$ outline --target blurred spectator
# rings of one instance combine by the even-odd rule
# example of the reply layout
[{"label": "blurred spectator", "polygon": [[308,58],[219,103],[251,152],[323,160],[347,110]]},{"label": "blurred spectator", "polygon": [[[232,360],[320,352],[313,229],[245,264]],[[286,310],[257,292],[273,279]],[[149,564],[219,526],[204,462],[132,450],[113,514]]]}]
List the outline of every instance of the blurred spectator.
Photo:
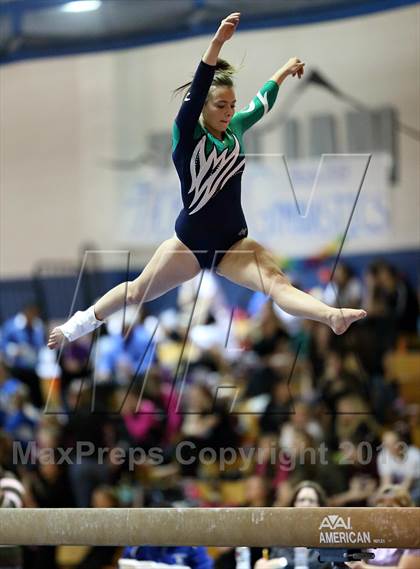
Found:
[{"label": "blurred spectator", "polygon": [[262,433],[279,433],[281,426],[289,420],[292,413],[293,413],[289,382],[285,377],[276,380],[271,389],[271,396],[260,419],[260,428]]},{"label": "blurred spectator", "polygon": [[20,442],[24,447],[30,442],[35,440],[37,427],[39,420],[39,411],[32,404],[29,397],[29,391],[26,385],[22,385],[10,398],[10,406],[9,411],[4,423],[4,430],[16,441]]},{"label": "blurred spectator", "polygon": [[378,272],[376,263],[371,263],[367,268],[364,274],[365,290],[363,306],[367,311],[367,316],[359,327],[358,334],[354,336],[354,348],[356,349],[365,369],[371,374],[383,374],[383,358],[386,353],[394,348],[398,335],[395,318],[390,315],[387,308],[385,296],[379,281]]},{"label": "blurred spectator", "polygon": [[238,429],[237,418],[228,412],[226,403],[215,397],[217,390],[213,393],[208,387],[202,384],[193,384],[187,387],[184,405],[184,420],[182,425],[183,447],[183,462],[191,462],[190,465],[182,464],[183,474],[191,476],[195,475],[199,466],[197,456],[201,449],[208,447],[218,450],[223,447],[236,447],[238,443]]},{"label": "blurred spectator", "polygon": [[361,304],[362,294],[362,286],[360,281],[349,266],[341,262],[337,264],[331,280],[325,289],[323,297],[324,302],[331,306],[354,308],[359,308]]},{"label": "blurred spectator", "polygon": [[[58,456],[53,459],[38,464],[37,469],[26,474],[24,481],[28,496],[27,501],[28,507],[39,508],[62,508],[75,506],[69,488],[66,470],[57,464]],[[31,569],[57,569],[56,556],[57,546],[40,546],[30,548],[30,552],[26,551],[25,557],[30,557],[30,565]]]},{"label": "blurred spectator", "polygon": [[[197,380],[210,383],[214,383],[213,378],[218,379],[216,375],[210,377],[207,372],[215,372],[218,374],[229,373],[231,369],[231,365],[224,356],[224,350],[219,347],[221,346],[214,346],[211,348],[201,348],[198,352],[194,361],[188,363],[188,371],[194,374],[198,373],[201,377]],[[195,376],[192,380],[195,381]],[[207,381],[211,379],[213,381]]]},{"label": "blurred spectator", "polygon": [[349,394],[340,398],[337,403],[336,430],[339,452],[336,456],[341,475],[345,479],[346,490],[335,493],[329,500],[329,504],[333,506],[350,506],[354,507],[365,506],[369,498],[375,490],[377,486],[378,477],[375,458],[379,444],[379,428],[367,404],[359,395]]},{"label": "blurred spectator", "polygon": [[382,448],[377,457],[377,464],[381,485],[398,484],[410,493],[412,498],[416,505],[420,505],[420,451],[417,447],[409,445],[405,442],[396,430],[388,430],[383,433],[382,440]]},{"label": "blurred spectator", "polygon": [[[346,482],[347,490],[341,497],[333,496],[330,500],[332,505],[365,506],[367,500],[378,485],[379,478],[376,463],[376,455],[379,447],[378,428],[372,417],[364,415],[362,410],[360,414],[356,412],[353,418],[337,417],[341,423],[338,450],[335,455],[335,459]],[[345,405],[350,405],[350,398],[346,398]],[[341,406],[341,410],[347,410],[351,407]],[[345,420],[346,427],[341,426]]]},{"label": "blurred spectator", "polygon": [[332,332],[328,327],[316,322],[310,321],[305,321],[304,326],[309,336],[308,356],[312,370],[313,384],[317,387],[319,379],[325,371],[325,359],[327,352],[331,349],[332,339]]},{"label": "blurred spectator", "polygon": [[[380,549],[374,549],[368,550],[374,553],[375,557],[368,562],[360,561],[346,564],[353,569],[368,569],[372,567],[384,567],[390,569],[418,569],[420,566],[420,550],[408,549],[393,549],[384,548]],[[382,487],[373,497],[372,505],[378,507],[408,507],[413,506],[408,492],[402,487],[397,485],[391,486]]]},{"label": "blurred spectator", "polygon": [[310,405],[302,400],[297,399],[293,403],[293,407],[292,412],[289,416],[287,421],[282,425],[280,433],[280,446],[286,451],[294,445],[294,438],[295,432],[300,430],[305,429],[318,444],[323,438],[323,432],[321,426],[318,421],[315,420],[311,412],[312,409]]},{"label": "blurred spectator", "polygon": [[366,275],[366,298],[364,303],[370,317],[381,317],[388,321],[388,332],[390,335],[395,327],[394,335],[400,332],[416,334],[417,328],[417,321],[419,313],[419,304],[415,291],[407,280],[399,274],[395,268],[389,264],[383,261],[374,261],[368,268]]},{"label": "blurred spectator", "polygon": [[57,415],[42,414],[37,425],[36,438],[36,446],[39,453],[43,449],[52,449],[58,447],[60,444],[62,429],[59,416]]},{"label": "blurred spectator", "polygon": [[[90,548],[81,562],[75,566],[75,569],[107,569],[114,566],[114,560],[119,548],[112,546],[96,546]],[[98,486],[93,493],[91,506],[94,508],[116,508],[120,506],[115,490],[110,486],[102,485],[104,486]]]},{"label": "blurred spectator", "polygon": [[183,416],[177,411],[177,398],[173,396],[173,385],[165,381],[164,374],[156,367],[151,369],[147,377],[138,378],[125,396],[122,414],[126,430],[130,438],[130,442],[136,445],[140,445],[145,449],[161,444],[169,445],[178,435]]},{"label": "blurred spectator", "polygon": [[6,363],[10,369],[13,376],[27,384],[30,390],[31,399],[34,405],[38,407],[42,407],[43,401],[40,385],[40,380],[36,370],[38,361],[39,352],[45,343],[45,338],[44,325],[40,317],[40,313],[39,309],[36,305],[30,304],[25,306],[23,310],[16,315],[5,322],[2,327],[1,344],[2,351],[4,352]]},{"label": "blurred spectator", "polygon": [[244,506],[251,507],[266,507],[271,505],[272,499],[268,482],[263,476],[255,475],[245,478],[245,502]]},{"label": "blurred spectator", "polygon": [[196,569],[213,569],[213,559],[208,555],[206,547],[174,546],[175,547],[152,546],[140,546],[138,547],[127,547],[124,551],[119,566],[120,569],[125,569],[133,566],[123,563],[123,559],[143,561],[149,561],[171,565],[181,566],[185,568]]},{"label": "blurred spectator", "polygon": [[[2,437],[0,452],[0,508],[21,508],[24,504],[25,490],[22,484],[13,473],[5,470],[3,460],[4,456],[3,454],[5,439]],[[21,548],[17,546],[2,546],[0,549],[0,568],[7,569],[22,569],[23,558]]]},{"label": "blurred spectator", "polygon": [[[253,567],[262,554],[262,549],[258,547],[228,547],[226,548],[221,548],[221,552],[215,563],[215,569],[229,569],[233,567]],[[271,494],[268,482],[263,476],[253,475],[245,479],[245,502],[242,506],[249,507],[266,507],[271,505],[272,501],[270,494]]]},{"label": "blurred spectator", "polygon": [[138,323],[137,307],[130,306],[125,310],[111,316],[107,324],[109,334],[101,336],[97,343],[95,359],[95,379],[102,381],[114,381],[125,386],[130,382],[133,376],[146,373],[155,359],[155,344],[151,335],[142,324]]},{"label": "blurred spectator", "polygon": [[370,444],[374,451],[380,444],[379,433],[380,429],[366,400],[357,394],[350,393],[344,395],[338,399],[336,409],[336,421],[335,428],[339,445],[350,440],[356,445],[366,442]]},{"label": "blurred spectator", "polygon": [[253,334],[252,350],[262,357],[272,354],[277,351],[279,342],[283,340],[288,340],[289,336],[284,327],[281,321],[275,313],[272,301],[268,301],[263,306],[255,327]]},{"label": "blurred spectator", "polygon": [[[292,337],[296,336],[300,333],[304,320],[301,318],[293,316],[283,310],[269,298],[265,293],[257,291],[253,293],[247,307],[248,314],[254,319],[263,316],[263,318],[266,306],[271,304],[273,312],[279,320],[285,332]],[[292,281],[292,285],[296,288],[302,290],[302,286],[297,281]]]},{"label": "blurred spectator", "polygon": [[235,354],[233,350],[237,349],[237,343],[235,338],[234,329],[230,325],[230,320],[228,319],[221,322],[216,320],[213,314],[209,313],[207,320],[201,324],[197,324],[190,329],[188,338],[196,348],[202,350],[223,352],[228,344],[231,351],[230,354],[224,354],[226,356]]},{"label": "blurred spectator", "polygon": [[58,507],[56,508],[72,507],[74,504],[72,495],[69,487],[66,470],[63,466],[59,464],[59,456],[57,455],[54,460],[50,459],[42,461],[38,464],[36,470],[29,472],[25,478],[25,483],[28,490],[28,502],[32,507],[43,508]]},{"label": "blurred spectator", "polygon": [[[354,462],[355,463],[341,465],[340,469],[341,475],[347,472],[346,481],[347,490],[341,493],[331,496],[328,501],[328,505],[335,507],[362,507],[367,505],[369,499],[377,487],[377,481],[375,477],[369,473],[369,468],[366,473],[362,467],[359,472],[360,463]],[[347,455],[352,454],[348,451]]]},{"label": "blurred spectator", "polygon": [[[350,393],[365,395],[367,391],[367,381],[359,362],[355,371],[354,366],[350,364],[354,362],[352,354],[346,356],[340,351],[332,348],[325,352],[324,365],[324,372],[316,384],[316,386],[320,393],[321,398],[327,406],[331,413],[335,413],[338,400],[343,396]],[[365,379],[365,385],[361,382]]]},{"label": "blurred spectator", "polygon": [[12,403],[14,395],[21,389],[24,384],[19,380],[13,377],[2,358],[0,356],[0,427],[3,426],[12,408]]},{"label": "blurred spectator", "polygon": [[125,425],[130,438],[130,442],[135,445],[140,445],[146,449],[151,447],[158,443],[163,435],[164,424],[163,423],[163,410],[155,405],[155,404],[147,395],[138,393],[134,391],[130,391],[127,395],[122,409],[122,413]]},{"label": "blurred spectator", "polygon": [[250,398],[269,394],[278,378],[278,373],[265,362],[262,362],[260,358],[255,357],[254,361],[247,366],[242,368],[242,372],[244,380],[245,393],[244,394],[245,398]]},{"label": "blurred spectator", "polygon": [[417,320],[419,312],[419,307],[416,294],[414,290],[406,279],[398,273],[394,267],[385,262],[378,262],[376,265],[378,284],[380,288],[379,294],[383,297],[386,315],[396,320],[397,332],[416,333],[417,327]]},{"label": "blurred spectator", "polygon": [[92,347],[92,335],[90,334],[70,343],[66,343],[63,348],[59,362],[61,370],[60,384],[60,388],[63,407],[65,411],[69,411],[69,407],[67,393],[72,380],[75,379],[88,376],[90,372],[90,355]]},{"label": "blurred spectator", "polygon": [[70,456],[69,473],[70,485],[75,498],[76,507],[89,507],[94,489],[101,484],[109,484],[111,477],[111,468],[108,455],[100,454],[100,449],[114,447],[116,440],[116,435],[113,430],[112,416],[108,415],[106,406],[95,401],[95,409],[92,409],[92,402],[93,392],[86,379],[86,385],[82,382],[74,381],[69,393],[70,397],[75,399],[71,406],[74,410],[63,430],[61,446],[66,449],[73,449]]},{"label": "blurred spectator", "polygon": [[254,468],[254,473],[259,476],[263,477],[270,482],[271,488],[276,488],[286,480],[288,476],[288,471],[290,464],[290,460],[286,453],[280,447],[278,441],[278,436],[274,433],[268,433],[263,435],[259,438],[257,443],[258,453],[258,461]]},{"label": "blurred spectator", "polygon": [[[270,560],[260,558],[255,565],[255,569],[275,569],[280,567],[294,569],[318,569],[325,568],[325,563],[320,563],[318,560],[319,551],[303,547],[288,548],[272,547],[270,553]],[[326,498],[325,493],[321,486],[311,481],[301,481],[293,490],[288,506],[301,508],[310,507],[322,507],[326,505]]]},{"label": "blurred spectator", "polygon": [[329,494],[335,493],[337,489],[343,487],[342,475],[331,458],[328,448],[318,445],[305,429],[295,429],[294,435],[292,441],[292,446],[287,449],[286,454],[287,460],[283,459],[284,467],[287,473],[287,477],[285,481],[280,483],[276,490],[276,506],[286,506],[290,501],[294,487],[303,481],[310,480],[321,483]]},{"label": "blurred spectator", "polygon": [[186,327],[191,319],[191,327],[207,323],[210,316],[221,328],[229,323],[231,311],[224,294],[220,286],[218,277],[211,270],[206,270],[201,272],[195,277],[183,283],[178,290],[178,297],[177,302],[179,310],[179,321]]},{"label": "blurred spectator", "polygon": [[219,278],[211,271],[205,270],[192,279],[184,283],[179,287],[178,300],[179,313],[178,318],[181,325],[194,345],[203,350],[209,350],[216,348],[223,350],[228,342],[231,349],[236,347],[235,329],[231,325],[231,309],[228,304],[220,284]]}]

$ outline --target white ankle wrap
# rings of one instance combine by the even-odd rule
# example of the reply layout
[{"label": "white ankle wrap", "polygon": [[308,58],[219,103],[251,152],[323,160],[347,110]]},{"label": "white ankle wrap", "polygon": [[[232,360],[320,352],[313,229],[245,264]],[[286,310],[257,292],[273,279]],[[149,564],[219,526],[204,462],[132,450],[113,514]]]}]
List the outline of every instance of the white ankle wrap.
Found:
[{"label": "white ankle wrap", "polygon": [[103,321],[97,320],[94,311],[94,307],[90,306],[86,311],[78,311],[66,322],[61,326],[59,328],[67,340],[71,342],[91,332],[103,324]]}]

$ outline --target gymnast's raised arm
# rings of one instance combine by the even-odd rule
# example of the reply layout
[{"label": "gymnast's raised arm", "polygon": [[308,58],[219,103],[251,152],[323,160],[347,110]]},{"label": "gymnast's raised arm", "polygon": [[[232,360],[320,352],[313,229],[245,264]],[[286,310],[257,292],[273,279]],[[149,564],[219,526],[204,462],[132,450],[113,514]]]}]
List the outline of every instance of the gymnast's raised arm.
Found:
[{"label": "gymnast's raised arm", "polygon": [[218,57],[223,44],[232,37],[239,22],[240,17],[240,13],[232,13],[223,20],[205,52],[193,78],[192,82],[182,86],[176,92],[190,86],[175,120],[180,136],[187,136],[192,134],[199,118],[213,80]]},{"label": "gymnast's raised arm", "polygon": [[277,70],[271,78],[265,83],[252,100],[245,108],[237,112],[232,119],[231,126],[236,128],[238,132],[243,133],[250,128],[264,116],[273,106],[277,97],[279,87],[289,75],[302,77],[304,72],[304,63],[299,59],[295,57],[290,59],[287,63]]},{"label": "gymnast's raised arm", "polygon": [[276,82],[280,86],[286,78],[290,75],[295,76],[297,75],[299,79],[303,76],[305,63],[298,58],[294,57],[289,59],[287,63],[277,70],[271,78],[271,80]]}]

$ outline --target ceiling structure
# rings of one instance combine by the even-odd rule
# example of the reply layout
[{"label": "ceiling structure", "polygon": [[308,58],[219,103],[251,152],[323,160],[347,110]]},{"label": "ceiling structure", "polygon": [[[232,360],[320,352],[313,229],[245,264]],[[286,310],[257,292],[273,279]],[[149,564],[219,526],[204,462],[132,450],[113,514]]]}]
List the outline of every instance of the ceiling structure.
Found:
[{"label": "ceiling structure", "polygon": [[219,21],[229,12],[241,11],[241,30],[296,25],[356,16],[418,3],[418,0],[117,0],[0,0],[0,63],[9,63],[24,59],[47,57],[107,50],[123,49],[153,43],[180,39],[213,32]]}]

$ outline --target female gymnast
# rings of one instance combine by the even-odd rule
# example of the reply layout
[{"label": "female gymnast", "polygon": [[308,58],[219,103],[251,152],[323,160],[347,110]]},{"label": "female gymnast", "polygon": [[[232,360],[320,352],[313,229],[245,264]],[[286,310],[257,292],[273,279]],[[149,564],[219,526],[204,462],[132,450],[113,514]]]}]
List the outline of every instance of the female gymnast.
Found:
[{"label": "female gymnast", "polygon": [[48,348],[57,348],[63,340],[72,341],[92,331],[103,323],[105,319],[125,305],[136,304],[153,300],[197,275],[203,268],[210,268],[229,280],[255,291],[262,291],[288,313],[327,324],[336,334],[343,334],[353,322],[366,316],[366,311],[357,309],[334,308],[293,287],[287,278],[278,267],[272,254],[248,236],[248,231],[241,205],[241,179],[245,163],[242,135],[269,111],[275,102],[279,87],[288,76],[302,78],[305,63],[293,57],[266,82],[248,106],[239,112],[235,112],[236,98],[232,80],[233,69],[227,62],[217,59],[223,44],[232,37],[239,23],[241,13],[235,12],[223,20],[200,62],[184,99],[173,126],[173,160],[180,179],[183,207],[176,221],[175,235],[160,245],[143,271],[135,280],[117,285],[86,310],[77,312],[64,324],[53,329],[48,340]]}]

